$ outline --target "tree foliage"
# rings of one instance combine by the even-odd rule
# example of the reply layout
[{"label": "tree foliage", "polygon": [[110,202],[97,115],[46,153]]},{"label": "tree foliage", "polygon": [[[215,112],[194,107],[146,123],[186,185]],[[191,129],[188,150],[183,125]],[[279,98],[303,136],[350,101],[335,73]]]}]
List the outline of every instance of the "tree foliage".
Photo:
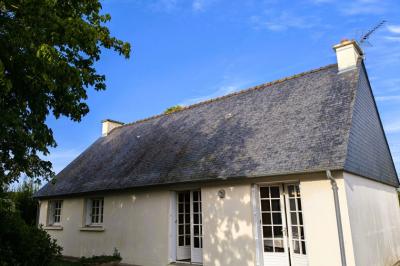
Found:
[{"label": "tree foliage", "polygon": [[0,184],[8,184],[14,181],[23,173],[30,178],[41,177],[52,178],[51,162],[40,159],[40,154],[47,155],[50,147],[55,147],[56,143],[51,130],[45,123],[47,117],[52,114],[57,118],[64,116],[78,122],[89,110],[86,100],[88,87],[97,90],[105,90],[105,76],[97,72],[94,65],[100,58],[101,49],[111,49],[128,59],[130,52],[130,45],[112,36],[105,25],[110,19],[110,15],[101,13],[102,6],[98,0],[89,1],[55,0],[0,0],[0,163]]},{"label": "tree foliage", "polygon": [[11,200],[14,206],[15,211],[19,213],[20,217],[24,220],[27,225],[35,226],[37,221],[38,204],[37,200],[33,198],[34,193],[38,191],[38,185],[33,182],[33,180],[25,180],[12,191],[8,192],[8,196]]}]

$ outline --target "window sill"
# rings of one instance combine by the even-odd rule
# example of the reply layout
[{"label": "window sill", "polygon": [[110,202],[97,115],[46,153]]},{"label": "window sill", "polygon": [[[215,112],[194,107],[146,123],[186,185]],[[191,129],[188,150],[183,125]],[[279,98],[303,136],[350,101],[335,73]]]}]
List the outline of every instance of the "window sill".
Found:
[{"label": "window sill", "polygon": [[61,226],[43,226],[43,229],[46,230],[63,230],[63,227]]},{"label": "window sill", "polygon": [[98,227],[92,226],[88,226],[86,227],[82,227],[81,226],[80,231],[86,231],[101,232],[105,231],[104,227],[102,227],[96,226]]}]

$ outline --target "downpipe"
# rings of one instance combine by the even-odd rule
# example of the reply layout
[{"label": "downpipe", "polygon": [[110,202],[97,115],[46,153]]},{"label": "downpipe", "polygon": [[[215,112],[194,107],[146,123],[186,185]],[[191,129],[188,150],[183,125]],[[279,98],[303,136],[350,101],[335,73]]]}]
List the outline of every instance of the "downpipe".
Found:
[{"label": "downpipe", "polygon": [[334,200],[335,209],[335,213],[336,217],[338,234],[340,251],[341,259],[341,264],[342,266],[346,266],[345,246],[344,243],[343,229],[342,225],[340,207],[339,200],[338,187],[335,179],[332,175],[330,170],[326,170],[326,175],[327,177],[330,181],[332,188]]}]

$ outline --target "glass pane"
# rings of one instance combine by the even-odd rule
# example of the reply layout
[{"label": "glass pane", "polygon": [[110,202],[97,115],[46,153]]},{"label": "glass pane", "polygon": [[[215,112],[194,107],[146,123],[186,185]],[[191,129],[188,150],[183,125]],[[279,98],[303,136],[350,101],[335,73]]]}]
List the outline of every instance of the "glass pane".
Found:
[{"label": "glass pane", "polygon": [[198,236],[199,234],[199,226],[194,226],[194,236]]},{"label": "glass pane", "polygon": [[190,236],[185,236],[185,245],[190,245]]},{"label": "glass pane", "polygon": [[301,199],[299,198],[298,197],[297,202],[298,210],[301,211],[302,209],[301,203]]},{"label": "glass pane", "polygon": [[266,238],[272,238],[272,226],[263,226],[263,237]]},{"label": "glass pane", "polygon": [[184,246],[184,237],[183,236],[179,236],[179,246]]},{"label": "glass pane", "polygon": [[260,187],[260,197],[263,198],[269,198],[269,188],[267,187]]},{"label": "glass pane", "polygon": [[182,202],[184,199],[184,197],[182,193],[179,193],[178,196],[178,202]]},{"label": "glass pane", "polygon": [[292,226],[292,238],[294,239],[298,239],[299,238],[298,231],[298,227],[296,226]]},{"label": "glass pane", "polygon": [[184,209],[183,211],[183,204],[179,204],[178,207],[178,211],[179,213],[183,213]]},{"label": "glass pane", "polygon": [[265,224],[271,224],[271,213],[262,213],[262,223]]},{"label": "glass pane", "polygon": [[270,211],[270,204],[269,200],[261,200],[261,207],[262,211]]},{"label": "glass pane", "polygon": [[303,241],[301,242],[302,248],[302,254],[306,254],[306,252],[305,241]]},{"label": "glass pane", "polygon": [[300,233],[301,239],[305,240],[304,239],[304,229],[302,225],[300,228]]},{"label": "glass pane", "polygon": [[197,214],[193,214],[194,222],[193,220],[194,224],[199,224],[199,215]]},{"label": "glass pane", "polygon": [[185,214],[185,223],[190,223],[190,214]]},{"label": "glass pane", "polygon": [[270,187],[271,194],[271,198],[280,198],[280,192],[279,187]]},{"label": "glass pane", "polygon": [[289,197],[295,197],[295,195],[294,186],[288,186],[288,191]]},{"label": "glass pane", "polygon": [[188,203],[186,204],[185,205],[185,212],[188,213],[190,212],[190,204]]},{"label": "glass pane", "polygon": [[180,229],[178,230],[179,232],[178,231],[179,235],[185,234],[184,233],[184,227],[181,225],[177,227]]},{"label": "glass pane", "polygon": [[293,225],[297,225],[297,216],[295,212],[291,212],[290,217],[291,215],[291,222]]},{"label": "glass pane", "polygon": [[296,190],[296,196],[299,197],[300,197],[300,190],[298,185],[295,186]]},{"label": "glass pane", "polygon": [[185,192],[185,202],[190,202],[190,192]]},{"label": "glass pane", "polygon": [[186,225],[185,226],[185,234],[190,234],[190,225],[188,224]]},{"label": "glass pane", "polygon": [[199,212],[199,208],[198,203],[194,203],[193,206],[193,212]]},{"label": "glass pane", "polygon": [[296,211],[296,208],[295,199],[291,199],[289,200],[290,206],[290,211]]},{"label": "glass pane", "polygon": [[274,240],[275,250],[275,252],[284,252],[283,240]]},{"label": "glass pane", "polygon": [[273,252],[273,244],[272,240],[264,240],[264,252]]},{"label": "glass pane", "polygon": [[302,225],[303,225],[303,221],[302,214],[301,212],[298,213],[299,219],[299,224]]},{"label": "glass pane", "polygon": [[272,210],[273,211],[280,211],[280,200],[271,200]]},{"label": "glass pane", "polygon": [[300,254],[300,250],[299,241],[294,240],[293,243],[293,249],[294,253]]},{"label": "glass pane", "polygon": [[198,201],[198,192],[193,192],[193,201]]},{"label": "glass pane", "polygon": [[276,238],[283,237],[283,235],[282,226],[274,226],[273,229],[274,233],[274,237]]},{"label": "glass pane", "polygon": [[273,218],[273,223],[274,225],[278,225],[282,224],[282,217],[280,212],[278,213],[274,213],[272,214]]},{"label": "glass pane", "polygon": [[195,248],[199,248],[200,244],[199,242],[200,242],[198,237],[194,237],[194,246]]},{"label": "glass pane", "polygon": [[180,224],[184,223],[183,218],[184,217],[183,214],[179,214],[178,217],[178,223]]}]

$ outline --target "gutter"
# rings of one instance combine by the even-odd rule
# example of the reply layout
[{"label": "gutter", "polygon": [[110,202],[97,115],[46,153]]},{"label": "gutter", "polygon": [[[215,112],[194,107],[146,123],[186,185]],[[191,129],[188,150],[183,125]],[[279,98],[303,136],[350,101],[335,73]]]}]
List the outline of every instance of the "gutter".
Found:
[{"label": "gutter", "polygon": [[346,266],[346,259],[344,241],[343,229],[342,225],[340,207],[339,200],[338,187],[335,179],[332,175],[330,170],[326,170],[326,175],[329,180],[330,180],[332,188],[333,194],[334,199],[335,211],[337,226],[339,242],[340,251],[341,259],[341,264],[342,266]]}]

